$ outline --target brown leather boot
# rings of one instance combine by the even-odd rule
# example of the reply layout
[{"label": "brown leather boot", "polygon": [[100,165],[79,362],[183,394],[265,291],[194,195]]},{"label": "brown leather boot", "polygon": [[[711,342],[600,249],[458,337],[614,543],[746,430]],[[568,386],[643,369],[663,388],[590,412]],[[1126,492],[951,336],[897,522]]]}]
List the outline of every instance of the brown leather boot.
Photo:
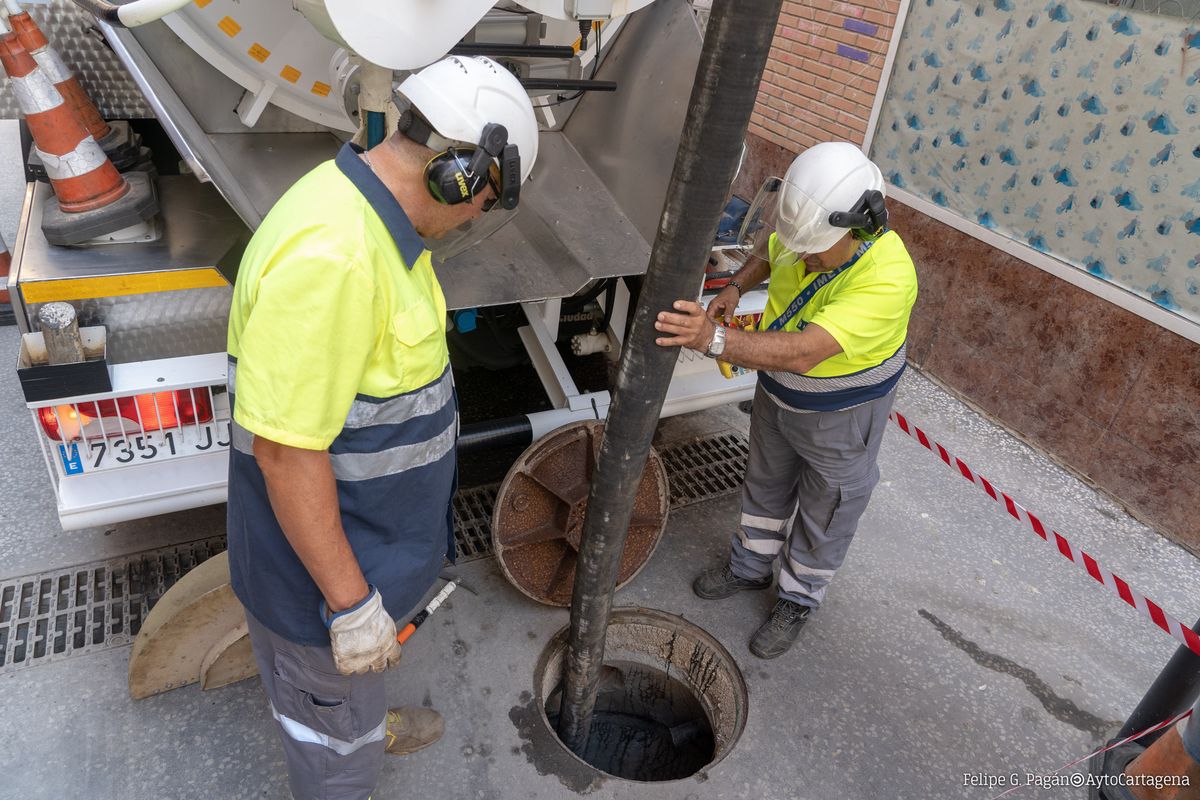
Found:
[{"label": "brown leather boot", "polygon": [[398,755],[406,755],[425,748],[439,740],[444,732],[444,719],[440,713],[432,709],[420,707],[402,707],[387,710],[387,728],[385,740],[385,749],[387,753]]}]

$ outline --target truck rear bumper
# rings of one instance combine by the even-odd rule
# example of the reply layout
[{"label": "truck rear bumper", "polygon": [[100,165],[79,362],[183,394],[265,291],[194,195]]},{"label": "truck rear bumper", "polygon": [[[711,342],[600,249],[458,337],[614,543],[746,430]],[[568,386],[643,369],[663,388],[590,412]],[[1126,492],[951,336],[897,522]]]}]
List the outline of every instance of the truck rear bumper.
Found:
[{"label": "truck rear bumper", "polygon": [[188,458],[66,477],[59,484],[58,513],[64,531],[104,525],[225,502],[227,495],[228,451]]}]

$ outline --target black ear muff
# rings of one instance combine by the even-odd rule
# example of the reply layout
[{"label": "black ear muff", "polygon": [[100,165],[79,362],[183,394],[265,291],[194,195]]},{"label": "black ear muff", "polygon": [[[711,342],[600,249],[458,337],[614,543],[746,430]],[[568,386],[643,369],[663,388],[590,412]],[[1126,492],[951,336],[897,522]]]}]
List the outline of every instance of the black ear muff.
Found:
[{"label": "black ear muff", "polygon": [[427,187],[433,197],[443,204],[452,205],[468,202],[488,185],[488,157],[486,153],[476,150],[450,148],[436,156],[426,164],[424,175]]},{"label": "black ear muff", "polygon": [[877,236],[887,228],[888,214],[883,193],[877,190],[866,190],[853,208],[848,211],[832,212],[829,217],[829,223],[834,227],[851,229],[864,232],[868,236]]},{"label": "black ear muff", "polygon": [[[488,186],[489,180],[493,180],[498,202],[505,209],[515,209],[519,202],[521,175],[519,150],[516,145],[508,142],[507,129],[502,125],[491,123],[484,126],[478,146],[474,147],[449,148],[430,160],[424,169],[424,178],[431,195],[441,203],[452,205],[470,201]],[[407,110],[402,115],[399,129],[416,141],[428,140],[434,132],[417,113]],[[498,185],[491,177],[494,171],[499,174]]]}]

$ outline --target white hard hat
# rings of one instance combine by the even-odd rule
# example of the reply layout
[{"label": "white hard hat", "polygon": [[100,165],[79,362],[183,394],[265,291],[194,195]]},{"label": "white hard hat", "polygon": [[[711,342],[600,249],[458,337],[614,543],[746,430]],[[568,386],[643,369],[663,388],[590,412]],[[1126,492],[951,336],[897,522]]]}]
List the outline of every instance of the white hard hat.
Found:
[{"label": "white hard hat", "polygon": [[449,56],[422,69],[403,80],[398,91],[449,145],[478,145],[486,124],[499,124],[506,128],[509,143],[517,146],[520,159],[520,182],[527,180],[538,153],[538,128],[529,96],[516,77],[492,60],[485,57]]},{"label": "white hard hat", "polygon": [[884,181],[880,170],[857,146],[846,142],[826,142],[809,147],[793,161],[779,187],[776,232],[782,244],[790,251],[800,254],[820,253],[834,246],[848,232],[846,227],[838,227],[830,223],[831,213],[853,211],[867,191],[884,192]]}]

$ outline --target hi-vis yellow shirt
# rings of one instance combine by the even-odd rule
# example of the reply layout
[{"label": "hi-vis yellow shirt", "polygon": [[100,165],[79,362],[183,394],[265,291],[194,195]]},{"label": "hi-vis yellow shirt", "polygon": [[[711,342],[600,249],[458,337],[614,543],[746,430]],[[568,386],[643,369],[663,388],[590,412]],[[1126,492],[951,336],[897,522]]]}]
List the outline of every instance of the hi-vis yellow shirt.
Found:
[{"label": "hi-vis yellow shirt", "polygon": [[[800,312],[783,326],[783,331],[796,331],[811,323],[819,325],[837,341],[843,352],[825,360],[804,375],[814,377],[836,377],[859,372],[879,365],[894,355],[905,342],[910,313],[917,294],[917,280],[913,262],[898,235],[890,230],[878,238],[856,263],[819,290]],[[760,323],[760,330],[765,330],[820,273],[807,273],[803,261],[788,262],[788,253],[773,234],[768,242],[771,270],[767,305]]]},{"label": "hi-vis yellow shirt", "polygon": [[[344,427],[356,395],[387,399],[417,389],[438,379],[449,365],[445,334],[446,302],[424,246],[413,230],[411,244],[401,245],[384,216],[391,205],[375,207],[332,160],[311,171],[281,198],[255,234],[243,258],[229,319],[228,350],[236,365],[236,422],[251,432],[288,446],[310,449],[327,449]],[[313,203],[320,203],[320,222],[297,228],[294,220],[313,217]]]}]

